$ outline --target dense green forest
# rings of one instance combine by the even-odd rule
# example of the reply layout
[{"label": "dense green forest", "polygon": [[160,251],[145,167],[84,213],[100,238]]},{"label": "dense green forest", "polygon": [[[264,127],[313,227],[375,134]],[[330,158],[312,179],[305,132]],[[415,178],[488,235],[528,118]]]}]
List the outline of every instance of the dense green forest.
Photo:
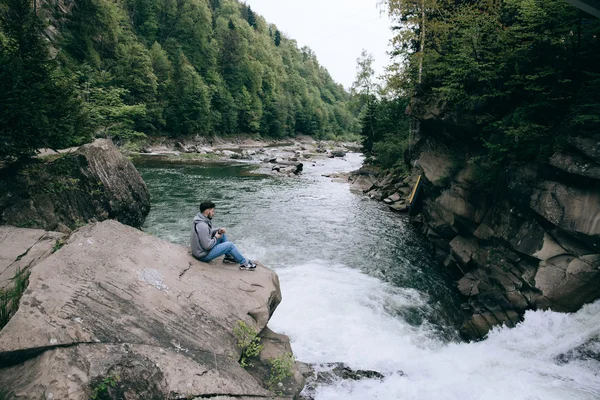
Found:
[{"label": "dense green forest", "polygon": [[95,136],[110,137],[120,142],[146,135],[186,136],[243,133],[274,137],[284,137],[301,133],[329,139],[358,132],[359,124],[348,105],[350,97],[341,85],[337,85],[309,48],[299,48],[296,42],[284,36],[276,26],[268,23],[247,5],[236,0],[78,0],[71,2],[60,0],[0,0],[0,159],[13,159],[32,154],[39,147],[55,148],[88,141]]},{"label": "dense green forest", "polygon": [[500,170],[511,163],[543,159],[562,146],[571,135],[587,135],[600,132],[600,20],[579,10],[562,0],[494,0],[472,1],[426,0],[385,0],[385,4],[394,21],[393,64],[389,67],[385,87],[369,90],[369,58],[366,54],[359,61],[359,78],[353,89],[363,97],[362,130],[366,152],[375,157],[375,162],[386,167],[404,167],[403,158],[409,139],[410,117],[403,112],[410,103],[409,112],[417,118],[426,110],[440,109],[448,120],[439,129],[454,129],[453,136],[464,140],[474,152],[472,156],[478,165],[489,171]]}]

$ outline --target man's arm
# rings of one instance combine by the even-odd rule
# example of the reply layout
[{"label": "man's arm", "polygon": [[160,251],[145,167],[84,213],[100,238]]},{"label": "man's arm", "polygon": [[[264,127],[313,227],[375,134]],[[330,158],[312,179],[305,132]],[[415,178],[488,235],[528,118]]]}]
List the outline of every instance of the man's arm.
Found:
[{"label": "man's arm", "polygon": [[196,232],[198,236],[199,241],[202,248],[207,251],[211,250],[217,243],[217,238],[215,238],[213,233],[209,227],[205,224],[201,223],[196,225]]}]

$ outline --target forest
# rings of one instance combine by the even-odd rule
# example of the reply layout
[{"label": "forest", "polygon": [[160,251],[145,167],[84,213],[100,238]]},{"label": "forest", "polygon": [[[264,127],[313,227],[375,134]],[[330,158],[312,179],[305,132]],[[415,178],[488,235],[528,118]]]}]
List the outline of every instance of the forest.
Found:
[{"label": "forest", "polygon": [[0,0],[0,160],[16,160],[33,155],[38,148],[60,148],[86,142],[95,137],[110,137],[118,144],[158,134],[178,138],[218,135],[246,134],[277,138],[306,133],[322,140],[355,135],[360,129],[357,117],[349,105],[350,97],[343,87],[335,82],[310,48],[302,47],[243,3],[233,0],[81,0],[73,2],[60,0]]},{"label": "forest", "polygon": [[504,169],[508,164],[539,160],[549,156],[573,135],[586,136],[600,131],[600,20],[561,0],[491,0],[469,1],[427,0],[386,0],[382,3],[394,22],[392,61],[388,68],[384,85],[377,87],[371,68],[372,58],[365,52],[359,61],[359,73],[353,91],[362,98],[363,110],[361,117],[364,149],[377,164],[390,168],[405,168],[404,156],[410,139],[412,118],[421,119],[426,111],[436,109],[444,114],[446,126],[437,126],[439,130],[450,129],[469,146],[478,165],[489,171]]}]

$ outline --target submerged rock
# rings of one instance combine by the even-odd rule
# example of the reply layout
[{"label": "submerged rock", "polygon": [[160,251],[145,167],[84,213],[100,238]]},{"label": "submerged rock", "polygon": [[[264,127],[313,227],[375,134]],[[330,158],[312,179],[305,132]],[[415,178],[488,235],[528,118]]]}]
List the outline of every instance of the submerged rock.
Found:
[{"label": "submerged rock", "polygon": [[114,221],[105,221],[80,228],[68,238],[62,248],[32,268],[29,286],[21,300],[19,310],[0,333],[0,386],[8,396],[25,396],[29,398],[90,399],[106,381],[108,398],[151,399],[210,397],[267,399],[275,396],[238,364],[242,350],[238,345],[242,328],[261,333],[282,298],[277,274],[261,265],[252,273],[214,261],[208,265],[192,258],[187,248],[170,243]]},{"label": "submerged rock", "polygon": [[109,140],[99,139],[92,143],[83,146],[73,153],[63,155],[53,161],[37,163],[23,167],[17,171],[4,169],[0,173],[0,205],[0,223],[8,225],[49,230],[69,231],[90,221],[100,221],[111,218],[135,227],[141,227],[150,209],[150,197],[149,192],[140,174],[129,160],[123,156]]},{"label": "submerged rock", "polygon": [[[366,379],[384,380],[385,376],[377,371],[363,370],[354,370],[342,363],[328,363],[326,364],[311,365],[305,364],[302,367],[302,372],[306,379],[306,386],[300,398],[304,400],[313,400],[319,386],[330,385],[345,380],[351,380],[356,381]],[[405,375],[401,372],[398,372],[399,375]]]}]

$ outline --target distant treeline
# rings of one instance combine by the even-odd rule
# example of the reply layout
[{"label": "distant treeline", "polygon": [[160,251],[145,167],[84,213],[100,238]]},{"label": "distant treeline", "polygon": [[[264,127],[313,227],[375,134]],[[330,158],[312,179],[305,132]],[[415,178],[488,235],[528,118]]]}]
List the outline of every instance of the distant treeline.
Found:
[{"label": "distant treeline", "polygon": [[358,132],[359,125],[349,106],[350,95],[334,81],[309,48],[299,49],[296,42],[285,37],[275,25],[268,24],[247,5],[234,0],[80,0],[69,2],[61,0],[37,1],[37,11],[30,0],[0,0],[0,158],[17,158],[29,154],[37,147],[59,147],[101,136],[123,141],[145,135],[183,136],[245,133],[273,137],[283,137],[301,133],[329,139]]}]

